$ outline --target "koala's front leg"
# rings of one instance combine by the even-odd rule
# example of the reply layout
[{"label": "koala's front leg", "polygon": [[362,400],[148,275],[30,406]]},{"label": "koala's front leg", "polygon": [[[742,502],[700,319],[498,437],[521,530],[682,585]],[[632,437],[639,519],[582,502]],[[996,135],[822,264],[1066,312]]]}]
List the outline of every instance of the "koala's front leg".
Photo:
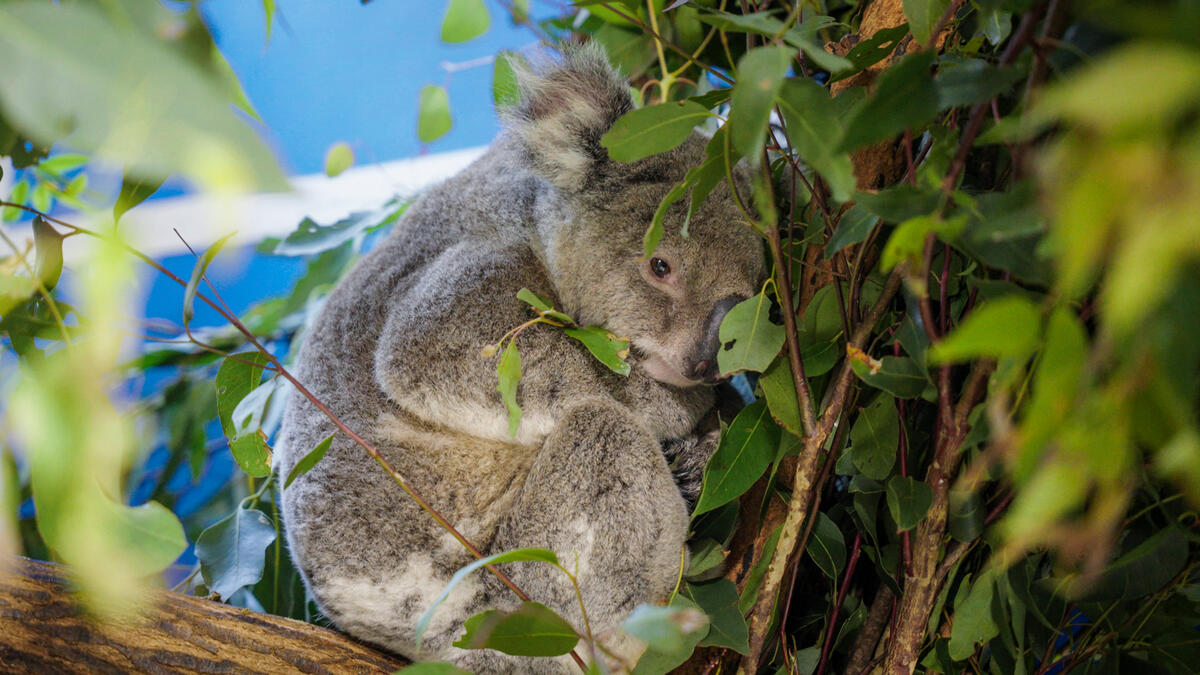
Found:
[{"label": "koala's front leg", "polygon": [[[498,551],[534,546],[553,549],[568,570],[577,566],[581,591],[593,631],[599,636],[615,636],[618,625],[637,604],[665,601],[678,576],[688,524],[688,514],[657,440],[627,409],[608,399],[588,399],[567,409],[545,441],[533,463],[515,507],[502,520],[491,550]],[[583,624],[575,592],[563,572],[544,564],[518,563],[504,567],[534,600],[549,605],[582,630]],[[489,671],[506,669],[494,661],[504,657],[493,654],[468,657],[465,664]],[[641,647],[627,640],[624,644],[605,641],[611,647],[625,652],[626,658],[635,659]],[[534,664],[511,664],[510,670],[528,671]]]}]

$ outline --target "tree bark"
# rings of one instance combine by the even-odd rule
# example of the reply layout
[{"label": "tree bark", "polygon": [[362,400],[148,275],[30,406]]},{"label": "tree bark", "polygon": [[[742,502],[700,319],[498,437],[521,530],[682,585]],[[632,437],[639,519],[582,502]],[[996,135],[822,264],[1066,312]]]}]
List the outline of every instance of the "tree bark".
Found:
[{"label": "tree bark", "polygon": [[9,572],[0,571],[0,672],[61,673],[265,673],[296,672],[326,674],[355,673],[392,673],[407,664],[401,658],[375,650],[337,632],[295,620],[268,615],[176,593],[157,590],[141,621],[122,624],[98,624],[80,609],[66,583],[61,566],[20,558]]}]

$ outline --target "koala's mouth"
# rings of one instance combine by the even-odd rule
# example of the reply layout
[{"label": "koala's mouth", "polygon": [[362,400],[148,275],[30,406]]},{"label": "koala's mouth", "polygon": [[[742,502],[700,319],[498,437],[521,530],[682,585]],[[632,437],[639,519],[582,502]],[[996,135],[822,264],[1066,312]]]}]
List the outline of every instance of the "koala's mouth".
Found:
[{"label": "koala's mouth", "polygon": [[637,358],[638,365],[652,378],[669,385],[680,387],[691,387],[701,384],[701,380],[694,379],[686,377],[675,368],[669,365],[668,361],[658,354],[635,347],[631,350]]}]

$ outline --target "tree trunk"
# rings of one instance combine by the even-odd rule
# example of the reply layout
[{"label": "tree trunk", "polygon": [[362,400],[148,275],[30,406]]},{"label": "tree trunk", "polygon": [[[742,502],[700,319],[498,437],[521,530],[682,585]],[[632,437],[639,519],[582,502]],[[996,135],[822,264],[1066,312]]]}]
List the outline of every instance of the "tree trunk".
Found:
[{"label": "tree trunk", "polygon": [[83,613],[68,589],[60,566],[21,558],[8,572],[0,571],[0,672],[37,673],[273,673],[286,672],[323,673],[391,673],[407,664],[402,659],[373,649],[335,631],[293,620],[259,613],[177,593],[157,591],[141,622],[122,624],[98,624]]}]

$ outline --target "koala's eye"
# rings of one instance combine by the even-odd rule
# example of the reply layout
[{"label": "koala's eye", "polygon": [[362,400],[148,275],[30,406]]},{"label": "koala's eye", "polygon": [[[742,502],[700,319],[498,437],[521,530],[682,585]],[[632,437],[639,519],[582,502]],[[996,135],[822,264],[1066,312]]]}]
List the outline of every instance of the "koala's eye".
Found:
[{"label": "koala's eye", "polygon": [[664,260],[658,257],[655,257],[650,260],[650,268],[654,275],[660,279],[664,279],[670,274],[671,270],[670,265]]}]

